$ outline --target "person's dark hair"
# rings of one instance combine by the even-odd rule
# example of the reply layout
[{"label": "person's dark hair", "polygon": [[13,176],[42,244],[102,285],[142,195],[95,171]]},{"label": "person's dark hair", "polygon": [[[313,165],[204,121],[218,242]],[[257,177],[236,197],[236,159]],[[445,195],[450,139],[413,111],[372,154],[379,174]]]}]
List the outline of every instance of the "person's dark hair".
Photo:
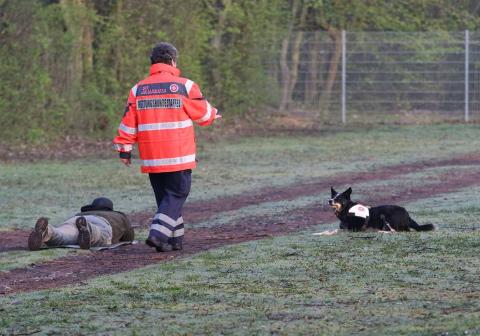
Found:
[{"label": "person's dark hair", "polygon": [[172,65],[172,63],[177,61],[178,56],[178,52],[176,48],[172,44],[165,42],[160,42],[154,46],[151,52],[150,59],[152,64],[160,63],[164,63]]}]

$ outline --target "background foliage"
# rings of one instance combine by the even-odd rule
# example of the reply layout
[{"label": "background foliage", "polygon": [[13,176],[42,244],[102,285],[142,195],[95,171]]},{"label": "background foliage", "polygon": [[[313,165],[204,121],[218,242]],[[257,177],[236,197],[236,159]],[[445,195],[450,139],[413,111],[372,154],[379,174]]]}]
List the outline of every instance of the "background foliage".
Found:
[{"label": "background foliage", "polygon": [[251,109],[259,113],[268,113],[264,106],[281,106],[282,102],[276,102],[272,92],[283,90],[267,83],[263,62],[281,48],[282,42],[300,32],[324,30],[333,40],[338,39],[340,29],[357,30],[408,31],[476,29],[478,22],[478,1],[418,0],[386,1],[372,0],[357,1],[335,0],[226,0],[180,1],[85,0],[0,0],[0,122],[2,126],[3,142],[39,142],[71,134],[80,134],[110,138],[118,123],[129,88],[147,74],[149,66],[148,54],[153,44],[162,40],[173,42],[180,51],[179,65],[184,75],[199,83],[210,100],[231,116],[239,115]]}]

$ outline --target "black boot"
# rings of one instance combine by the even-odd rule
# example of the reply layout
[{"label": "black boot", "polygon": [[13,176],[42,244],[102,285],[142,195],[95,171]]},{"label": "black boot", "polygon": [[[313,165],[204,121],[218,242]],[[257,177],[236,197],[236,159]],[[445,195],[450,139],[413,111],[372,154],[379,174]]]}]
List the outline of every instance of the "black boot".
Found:
[{"label": "black boot", "polygon": [[151,236],[147,238],[145,242],[148,246],[153,247],[155,248],[157,252],[168,252],[172,250],[171,245],[166,242],[161,241],[160,239],[154,236]]},{"label": "black boot", "polygon": [[172,250],[182,250],[183,248],[183,244],[182,240],[180,240],[172,242],[171,247],[172,245]]}]

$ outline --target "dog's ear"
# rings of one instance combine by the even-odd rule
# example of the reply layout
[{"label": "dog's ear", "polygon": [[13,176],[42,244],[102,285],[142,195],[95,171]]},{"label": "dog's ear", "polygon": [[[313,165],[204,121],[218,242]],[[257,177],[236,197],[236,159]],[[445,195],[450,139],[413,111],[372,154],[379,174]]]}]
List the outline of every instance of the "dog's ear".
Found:
[{"label": "dog's ear", "polygon": [[350,199],[350,196],[352,192],[352,188],[350,187],[343,193],[347,199]]},{"label": "dog's ear", "polygon": [[333,198],[338,194],[333,188],[332,186],[331,188],[331,198]]},{"label": "dog's ear", "polygon": [[350,200],[350,196],[352,193],[352,189],[351,187],[349,188],[342,193],[342,196],[346,198],[348,200]]}]

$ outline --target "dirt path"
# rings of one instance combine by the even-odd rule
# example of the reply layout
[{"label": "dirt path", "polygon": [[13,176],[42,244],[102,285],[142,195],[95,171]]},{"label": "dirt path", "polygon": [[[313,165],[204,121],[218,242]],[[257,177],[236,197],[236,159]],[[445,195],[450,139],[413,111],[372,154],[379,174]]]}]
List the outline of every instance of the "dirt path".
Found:
[{"label": "dirt path", "polygon": [[[375,171],[339,174],[334,177],[310,183],[304,183],[283,187],[262,188],[262,190],[246,195],[238,195],[211,200],[191,203],[187,203],[184,212],[184,216],[187,223],[196,223],[205,220],[214,215],[218,215],[219,211],[223,212],[235,210],[248,206],[268,202],[293,199],[298,197],[315,194],[324,189],[328,193],[324,196],[327,198],[330,186],[334,186],[350,184],[354,185],[358,183],[374,180],[388,179],[393,177],[423,170],[430,168],[467,165],[480,164],[480,153],[472,153],[467,155],[452,158],[445,160],[431,161],[427,161],[383,167]],[[26,250],[26,243],[30,230],[14,230],[0,234],[0,252],[4,252],[14,250]],[[143,211],[129,215],[134,224],[144,226],[148,225],[152,213]]]},{"label": "dirt path", "polygon": [[[185,241],[185,249],[181,252],[157,253],[143,244],[85,255],[66,257],[27,267],[12,270],[0,275],[0,294],[6,294],[50,288],[82,283],[90,278],[101,275],[117,273],[176,258],[190,255],[213,248],[293,232],[310,226],[335,220],[329,208],[322,205],[288,211],[288,216],[272,217],[260,216],[243,219],[233,225],[211,228],[200,228],[187,230]],[[265,189],[253,196],[238,196],[215,201],[191,203],[185,210],[187,220],[194,222],[206,219],[218,213],[219,207],[223,211],[238,209],[242,207],[263,202],[296,198],[300,196],[313,194],[332,185],[342,185],[384,179],[429,168],[453,165],[470,165],[480,163],[480,154],[449,160],[402,165],[380,169],[375,172],[370,172],[336,176],[331,179],[308,184]],[[479,172],[463,173],[460,177],[448,172],[436,185],[408,187],[403,190],[398,190],[396,196],[390,196],[386,199],[375,197],[364,201],[374,204],[383,202],[398,203],[415,200],[452,191],[473,185],[480,185]],[[4,251],[24,246],[28,232],[18,230],[4,235],[0,244],[8,237]],[[132,215],[133,220],[138,223],[147,218],[150,214],[139,213]]]}]

